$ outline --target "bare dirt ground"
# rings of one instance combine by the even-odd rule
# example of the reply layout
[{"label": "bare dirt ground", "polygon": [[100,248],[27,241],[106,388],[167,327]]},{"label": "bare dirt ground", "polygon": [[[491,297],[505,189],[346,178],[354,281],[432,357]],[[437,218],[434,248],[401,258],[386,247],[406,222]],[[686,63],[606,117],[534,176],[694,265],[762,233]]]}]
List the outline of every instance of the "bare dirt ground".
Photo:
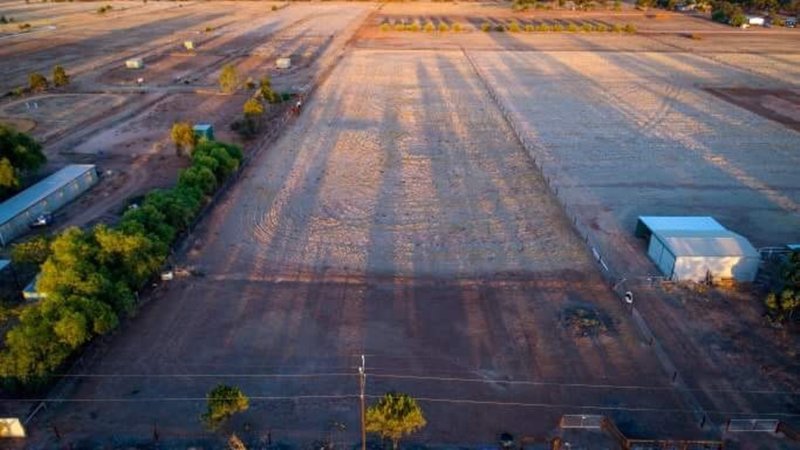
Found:
[{"label": "bare dirt ground", "polygon": [[[131,324],[137,328],[121,335],[91,372],[102,376],[81,381],[74,398],[126,399],[122,402],[77,404],[54,408],[36,420],[55,424],[63,435],[101,442],[148,442],[154,421],[166,442],[188,442],[206,438],[196,418],[206,389],[218,380],[237,382],[253,399],[253,405],[236,426],[252,425],[248,438],[262,441],[270,428],[273,438],[298,443],[324,438],[333,421],[347,424],[341,439],[352,442],[357,436],[354,365],[357,354],[368,354],[370,397],[397,388],[421,398],[431,423],[418,440],[434,443],[492,442],[501,429],[541,436],[552,433],[563,411],[600,411],[616,417],[631,434],[652,435],[678,428],[690,436],[703,435],[684,411],[665,374],[622,313],[619,303],[594,270],[587,252],[546,190],[543,182],[460,53],[356,51],[343,60],[291,130],[257,162],[192,239],[185,261],[205,275],[172,285]],[[579,337],[560,322],[566,311],[578,307],[588,308],[607,318],[609,332],[593,337]],[[130,425],[121,433],[120,420]]]},{"label": "bare dirt ground", "polygon": [[[53,139],[52,148],[79,160],[113,161],[112,182],[141,189],[155,166],[172,172],[179,164],[165,138],[168,122],[179,117],[229,117],[238,99],[209,94],[221,65],[231,62],[253,79],[267,70],[281,89],[306,89],[326,67],[337,67],[276,145],[264,150],[190,238],[177,260],[205,274],[160,286],[150,301],[69,384],[62,402],[54,402],[31,423],[31,448],[146,445],[158,440],[165,447],[212,446],[219,440],[199,426],[206,391],[219,381],[239,385],[252,398],[252,407],[229,426],[251,443],[273,440],[299,447],[327,438],[344,447],[358,440],[356,363],[366,353],[369,399],[395,388],[419,398],[430,424],[412,440],[426,445],[494,443],[499,432],[541,437],[561,434],[556,425],[562,413],[608,414],[628,436],[655,438],[715,438],[727,418],[762,416],[798,423],[796,337],[766,327],[755,294],[643,286],[640,279],[656,274],[631,230],[641,214],[710,214],[759,246],[798,241],[797,131],[710,94],[707,89],[745,88],[792,92],[797,89],[798,34],[788,30],[732,30],[699,17],[665,13],[533,11],[515,15],[498,4],[386,4],[366,21],[343,59],[337,53],[374,4],[295,4],[275,12],[258,3],[184,3],[151,13],[120,12],[120,24],[39,51],[15,36],[0,51],[32,52],[31,65],[20,71],[0,67],[9,87],[63,49],[86,52],[90,61],[76,61],[77,87],[127,99],[118,107],[86,107],[100,118],[90,126],[49,116],[36,123],[65,124],[75,135]],[[635,24],[637,35],[596,34],[484,33],[473,28],[484,20],[503,21],[513,18],[532,23],[568,20]],[[646,343],[593,261],[584,237],[636,293],[636,303],[665,353]],[[380,32],[379,23],[400,17],[463,22],[473,27],[464,33]],[[146,58],[146,91],[139,93],[119,64],[132,55]],[[602,318],[603,332],[578,333],[567,317],[578,309]],[[791,447],[782,439],[728,437],[734,448]],[[121,188],[93,210],[94,196],[85,197],[86,221],[119,204]],[[113,38],[121,52],[112,56],[90,46],[88,36]],[[274,58],[289,54],[298,64],[286,73],[273,70]],[[763,106],[792,112],[785,97],[758,100]],[[188,35],[198,42],[197,56],[186,55],[178,46]],[[92,13],[73,8],[74,25],[95,22]],[[676,367],[682,383],[674,384],[664,358]],[[589,448],[601,441],[585,436],[572,442]],[[696,405],[706,413],[709,425],[701,429]],[[11,101],[0,106],[25,114]]]}]

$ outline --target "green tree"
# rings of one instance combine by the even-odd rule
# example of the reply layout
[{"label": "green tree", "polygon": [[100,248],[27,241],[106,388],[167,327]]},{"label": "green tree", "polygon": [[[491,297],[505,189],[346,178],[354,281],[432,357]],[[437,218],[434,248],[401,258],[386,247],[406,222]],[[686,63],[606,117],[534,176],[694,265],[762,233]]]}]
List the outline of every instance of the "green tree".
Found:
[{"label": "green tree", "polygon": [[259,93],[262,99],[267,102],[271,104],[280,103],[281,99],[279,95],[274,91],[271,85],[271,80],[265,76],[260,80],[259,85]]},{"label": "green tree", "polygon": [[38,73],[31,73],[28,77],[30,90],[34,92],[40,92],[45,90],[50,86],[47,80],[42,74]]},{"label": "green tree", "polygon": [[171,138],[176,147],[176,153],[180,155],[184,152],[185,149],[193,149],[197,142],[197,138],[191,124],[187,122],[177,122],[173,124],[171,131]]},{"label": "green tree", "polygon": [[264,107],[262,103],[258,100],[254,98],[250,98],[244,103],[243,108],[243,113],[245,117],[254,118],[261,116],[264,112]]},{"label": "green tree", "polygon": [[400,439],[424,427],[426,423],[422,410],[414,399],[406,394],[389,392],[380,399],[377,404],[370,406],[366,412],[366,428],[367,432],[379,434],[384,439],[391,439],[394,449],[397,449]]},{"label": "green tree", "polygon": [[59,87],[68,85],[70,81],[69,77],[63,67],[59,65],[56,65],[53,70],[53,82],[54,86]]},{"label": "green tree", "polygon": [[235,67],[230,64],[226,64],[222,69],[219,78],[219,82],[220,90],[225,93],[232,93],[236,91],[240,83],[238,75]]},{"label": "green tree", "polygon": [[46,235],[39,235],[27,241],[14,244],[11,249],[11,259],[14,265],[33,265],[38,267],[45,262],[52,252],[50,248],[51,238]]},{"label": "green tree", "polygon": [[46,158],[42,152],[42,146],[27,134],[18,132],[10,126],[0,124],[0,194],[5,195],[14,191],[20,186],[20,176],[36,170],[46,162]]},{"label": "green tree", "polygon": [[237,413],[247,410],[249,406],[249,399],[238,387],[221,384],[219,384],[210,391],[207,395],[207,410],[200,418],[208,428],[213,430],[218,428],[222,423]]}]

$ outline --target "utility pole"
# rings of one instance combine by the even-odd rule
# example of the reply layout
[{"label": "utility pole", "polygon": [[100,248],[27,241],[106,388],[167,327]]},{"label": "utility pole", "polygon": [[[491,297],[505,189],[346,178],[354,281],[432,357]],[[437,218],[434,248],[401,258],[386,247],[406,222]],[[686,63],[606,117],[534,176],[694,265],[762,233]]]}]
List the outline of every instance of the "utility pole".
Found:
[{"label": "utility pole", "polygon": [[361,364],[358,369],[359,371],[360,397],[361,428],[362,441],[361,442],[361,449],[366,450],[366,441],[365,418],[365,388],[366,380],[365,357],[362,353],[361,358]]}]

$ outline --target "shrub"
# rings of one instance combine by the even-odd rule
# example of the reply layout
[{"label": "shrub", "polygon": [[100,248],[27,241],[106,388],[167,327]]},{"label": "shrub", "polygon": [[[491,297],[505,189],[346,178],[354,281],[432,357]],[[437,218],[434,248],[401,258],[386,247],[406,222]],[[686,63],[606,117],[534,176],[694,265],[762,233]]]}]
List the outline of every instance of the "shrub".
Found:
[{"label": "shrub", "polygon": [[588,23],[583,23],[581,27],[581,30],[584,32],[590,32],[594,31],[594,28],[592,24]]},{"label": "shrub", "polygon": [[623,31],[626,33],[634,33],[637,31],[635,26],[631,24],[627,24],[623,27]]},{"label": "shrub", "polygon": [[427,22],[424,27],[424,31],[429,33],[435,31],[436,27],[435,26],[432,22]]},{"label": "shrub", "polygon": [[223,422],[235,414],[239,412],[247,410],[249,406],[249,400],[238,387],[219,384],[207,394],[207,411],[200,418],[206,426],[211,429],[215,429]]},{"label": "shrub", "polygon": [[32,73],[28,75],[29,85],[29,89],[34,92],[40,92],[45,90],[50,86],[47,80],[42,74],[36,73]]},{"label": "shrub", "polygon": [[438,26],[438,31],[441,32],[445,32],[449,31],[450,28],[447,23],[443,22],[440,22]]},{"label": "shrub", "polygon": [[254,98],[250,98],[244,103],[243,108],[243,113],[245,117],[249,117],[254,118],[263,115],[264,111],[263,103]]},{"label": "shrub", "polygon": [[226,64],[222,69],[219,76],[219,86],[221,91],[225,93],[232,93],[236,91],[239,85],[239,80],[237,72],[235,67],[230,64]]},{"label": "shrub", "polygon": [[499,23],[494,26],[494,31],[501,32],[507,31],[506,30],[506,26],[503,24]]},{"label": "shrub", "polygon": [[511,21],[508,27],[508,30],[511,32],[520,32],[520,27],[519,23],[515,21]]},{"label": "shrub", "polygon": [[420,26],[418,22],[414,21],[406,25],[406,30],[409,31],[416,32],[420,31]]},{"label": "shrub", "polygon": [[394,27],[395,31],[405,31],[406,27],[404,23],[400,22],[396,23],[395,23]]},{"label": "shrub", "polygon": [[276,104],[282,102],[281,96],[273,90],[271,86],[271,82],[269,78],[265,76],[260,80],[259,85],[259,94],[263,100],[271,104]]},{"label": "shrub", "polygon": [[487,32],[491,31],[492,27],[490,23],[486,22],[483,22],[481,25],[481,30],[485,32]]},{"label": "shrub", "polygon": [[19,24],[18,27],[20,30],[25,31],[30,29],[31,27],[32,26],[28,23],[23,23],[25,24]]},{"label": "shrub", "polygon": [[391,30],[391,27],[389,23],[384,23],[380,25],[380,30],[383,32],[387,32]]},{"label": "shrub", "polygon": [[554,32],[563,32],[564,30],[564,26],[561,24],[557,23],[553,25],[552,24],[551,30]]},{"label": "shrub", "polygon": [[623,27],[622,26],[618,24],[614,24],[612,27],[611,31],[618,33],[620,33],[623,31]]},{"label": "shrub", "polygon": [[622,4],[621,0],[616,0],[614,1],[613,10],[616,11],[622,11]]},{"label": "shrub", "polygon": [[578,31],[578,27],[573,23],[569,23],[567,27],[567,31],[573,33]]},{"label": "shrub", "polygon": [[182,154],[184,149],[193,149],[197,143],[197,139],[192,126],[190,122],[177,122],[173,124],[170,135],[172,140],[175,145],[177,154]]},{"label": "shrub", "polygon": [[69,84],[69,77],[63,67],[59,65],[56,65],[53,70],[53,82],[54,86],[58,87],[65,86]]},{"label": "shrub", "polygon": [[278,6],[276,5],[272,5],[271,7],[271,11],[276,11],[278,10]]},{"label": "shrub", "polygon": [[543,23],[536,26],[536,31],[544,32],[548,32],[551,31],[551,27],[547,24]]},{"label": "shrub", "polygon": [[527,32],[535,32],[537,27],[532,24],[527,24],[524,26],[524,30]]},{"label": "shrub", "polygon": [[597,24],[594,29],[595,31],[600,32],[606,32],[608,31],[608,27],[604,24]]},{"label": "shrub", "polygon": [[463,30],[463,26],[459,23],[454,23],[452,27],[452,31],[455,32],[462,32]]}]

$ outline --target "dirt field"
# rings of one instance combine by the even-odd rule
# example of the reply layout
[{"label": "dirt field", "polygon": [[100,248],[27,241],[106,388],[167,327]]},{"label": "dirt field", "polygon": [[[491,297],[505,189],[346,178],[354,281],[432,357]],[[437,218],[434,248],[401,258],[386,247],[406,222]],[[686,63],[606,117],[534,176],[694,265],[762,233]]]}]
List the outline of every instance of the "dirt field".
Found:
[{"label": "dirt field", "polygon": [[[175,260],[203,274],[159,286],[141,312],[84,365],[31,424],[30,448],[146,445],[156,440],[165,448],[215,445],[219,438],[199,426],[206,391],[219,381],[239,385],[251,398],[251,408],[229,426],[251,443],[271,441],[302,448],[325,438],[344,448],[359,440],[356,364],[366,354],[370,400],[393,388],[419,398],[430,424],[411,440],[424,445],[493,445],[501,431],[532,437],[556,436],[561,414],[606,414],[629,436],[645,438],[719,438],[726,419],[741,417],[777,418],[799,425],[797,337],[766,326],[754,291],[725,292],[642,282],[657,273],[632,231],[638,214],[710,214],[760,247],[800,241],[799,135],[789,122],[796,123],[800,33],[789,30],[734,30],[691,15],[637,12],[626,5],[622,12],[531,11],[517,14],[495,3],[282,4],[253,2],[116,3],[111,22],[78,3],[53,4],[54,21],[40,5],[0,4],[36,24],[33,35],[0,37],[0,57],[20,58],[23,64],[0,66],[0,88],[13,89],[31,69],[47,72],[58,54],[76,78],[71,89],[42,96],[0,100],[0,120],[32,121],[55,166],[70,161],[95,161],[109,173],[101,185],[67,211],[71,223],[85,224],[112,215],[127,197],[172,182],[181,164],[166,137],[174,120],[212,121],[220,138],[233,139],[226,126],[239,112],[246,95],[221,96],[213,90],[221,66],[234,63],[244,78],[269,74],[280,91],[307,92],[317,80],[326,79],[276,144],[262,149],[243,174],[189,238]],[[515,19],[527,24],[560,21],[635,24],[639,33],[486,33],[474,29],[485,20],[500,22]],[[591,246],[636,295],[636,306],[658,339],[646,341],[593,260]],[[399,19],[467,24],[464,33],[382,32],[379,24]],[[734,448],[791,447],[784,439],[726,437]],[[571,441],[576,447],[595,448],[603,438],[586,435]],[[130,57],[144,57],[146,69],[130,72],[121,66]],[[292,56],[292,70],[273,69],[277,56]],[[180,49],[185,38],[196,41],[194,54]],[[32,405],[5,403],[0,413]],[[588,331],[580,317],[598,318]]]},{"label": "dirt field", "polygon": [[[357,437],[354,362],[357,354],[368,354],[371,396],[392,389],[407,390],[422,398],[431,424],[419,439],[439,443],[491,442],[498,430],[511,429],[520,434],[547,435],[564,411],[604,411],[626,424],[628,433],[654,435],[676,427],[698,436],[661,369],[622,314],[621,306],[595,272],[588,254],[545,189],[541,179],[460,53],[418,53],[357,51],[342,61],[299,121],[247,174],[194,238],[186,261],[206,275],[173,285],[136,320],[136,332],[122,334],[93,373],[108,374],[81,385],[75,398],[129,398],[132,403],[86,404],[53,409],[40,419],[77,439],[90,434],[95,440],[147,441],[155,420],[164,439],[202,439],[196,400],[152,404],[157,397],[201,398],[211,382],[233,379],[254,397],[253,408],[241,419],[252,424],[259,439],[271,427],[274,438],[304,443],[324,437],[332,420],[348,425],[343,440]],[[560,324],[564,314],[577,306],[598,312],[609,331],[596,337],[578,337]],[[270,396],[313,396],[307,399],[269,400]],[[269,374],[305,374],[313,377],[276,378]],[[460,400],[486,401],[477,405],[447,403]],[[123,434],[117,427],[122,419],[131,425]],[[603,388],[563,383],[626,386]],[[147,374],[133,380],[121,374]]]}]

